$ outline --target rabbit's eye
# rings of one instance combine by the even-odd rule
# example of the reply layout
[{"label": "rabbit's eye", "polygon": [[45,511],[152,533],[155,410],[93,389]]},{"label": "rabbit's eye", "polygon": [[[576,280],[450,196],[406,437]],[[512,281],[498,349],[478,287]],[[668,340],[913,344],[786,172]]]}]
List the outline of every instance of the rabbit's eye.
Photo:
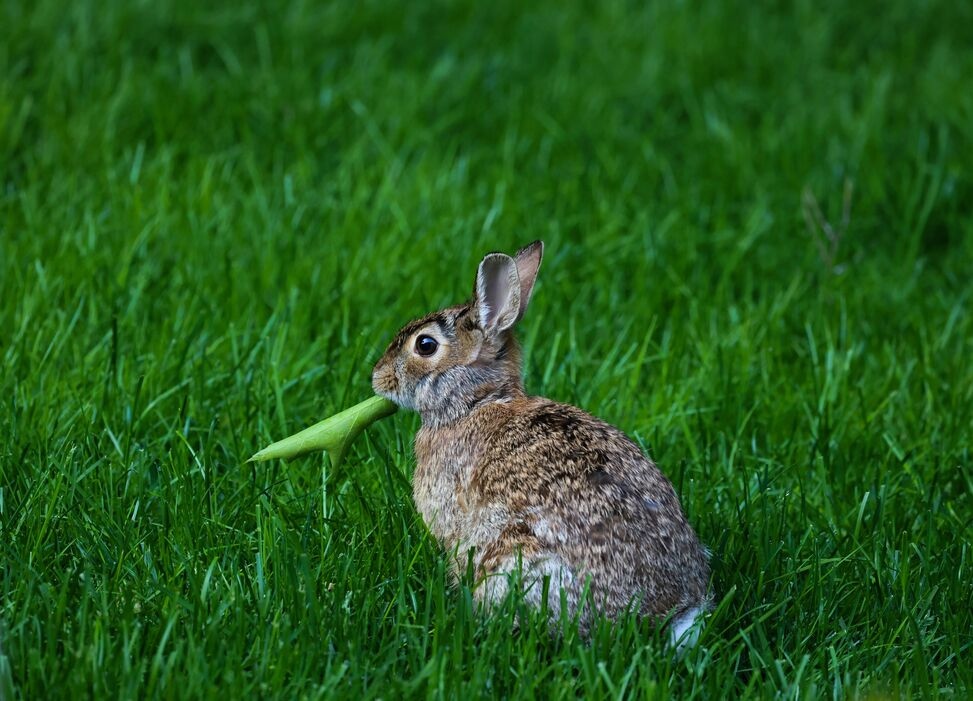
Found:
[{"label": "rabbit's eye", "polygon": [[416,352],[421,356],[426,357],[433,355],[438,348],[439,344],[435,339],[427,335],[421,335],[416,339],[415,348]]}]

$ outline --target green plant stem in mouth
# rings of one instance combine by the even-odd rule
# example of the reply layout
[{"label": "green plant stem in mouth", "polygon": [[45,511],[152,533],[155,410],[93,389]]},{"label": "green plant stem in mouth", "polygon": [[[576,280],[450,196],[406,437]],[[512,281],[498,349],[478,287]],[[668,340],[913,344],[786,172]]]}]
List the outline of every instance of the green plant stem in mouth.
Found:
[{"label": "green plant stem in mouth", "polygon": [[259,462],[278,458],[289,460],[317,451],[327,451],[333,467],[338,467],[342,462],[347,449],[364,429],[379,420],[395,413],[398,407],[390,401],[381,396],[374,396],[366,400],[288,437],[269,445],[252,456],[247,462]]}]

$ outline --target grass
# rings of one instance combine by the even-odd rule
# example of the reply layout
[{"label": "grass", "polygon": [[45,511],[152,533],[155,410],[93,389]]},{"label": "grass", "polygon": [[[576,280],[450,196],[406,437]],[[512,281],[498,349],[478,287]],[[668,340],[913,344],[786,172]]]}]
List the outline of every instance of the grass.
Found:
[{"label": "grass", "polygon": [[[973,261],[973,8],[961,2],[701,2],[311,4],[12,1],[0,8],[0,698],[489,697],[807,698],[963,697],[973,692],[973,322],[970,315]],[[713,551],[713,585],[720,601],[696,650],[676,661],[651,626],[628,620],[598,630],[593,643],[545,637],[537,620],[511,635],[516,600],[491,619],[475,615],[467,588],[449,587],[442,558],[410,503],[413,415],[400,414],[368,431],[337,474],[315,459],[265,466],[242,464],[258,448],[368,396],[370,367],[399,325],[420,314],[467,297],[480,255],[540,238],[548,243],[539,288],[522,327],[528,391],[581,405],[636,436],[672,479],[697,530]]]}]

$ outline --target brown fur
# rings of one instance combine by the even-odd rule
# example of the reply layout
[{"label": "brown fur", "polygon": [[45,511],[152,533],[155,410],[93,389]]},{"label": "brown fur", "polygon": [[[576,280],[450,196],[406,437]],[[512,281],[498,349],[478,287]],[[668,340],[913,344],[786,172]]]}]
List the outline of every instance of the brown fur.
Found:
[{"label": "brown fur", "polygon": [[[375,391],[421,414],[423,424],[414,441],[417,463],[413,479],[413,498],[431,532],[452,555],[454,575],[465,570],[469,557],[480,580],[474,594],[486,604],[505,596],[512,573],[518,572],[527,601],[539,606],[548,580],[550,601],[557,602],[563,589],[569,612],[578,615],[585,630],[596,612],[613,617],[634,605],[642,615],[661,618],[707,605],[708,557],[686,519],[670,482],[623,432],[577,408],[524,394],[521,376],[521,352],[509,328],[525,311],[540,263],[543,246],[538,242],[520,251],[516,259],[493,253],[481,263],[472,302],[433,313],[404,327],[374,369],[373,384]],[[426,333],[441,343],[435,355],[424,359],[415,350],[416,338]],[[584,605],[586,588],[594,608]]]}]

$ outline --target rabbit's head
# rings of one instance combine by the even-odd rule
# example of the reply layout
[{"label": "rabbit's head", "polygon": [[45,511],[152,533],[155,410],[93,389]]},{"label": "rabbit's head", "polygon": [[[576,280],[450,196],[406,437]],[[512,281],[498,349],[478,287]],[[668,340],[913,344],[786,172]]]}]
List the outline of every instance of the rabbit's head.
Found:
[{"label": "rabbit's head", "polygon": [[522,249],[514,257],[501,253],[492,253],[485,256],[478,267],[472,300],[428,315],[410,323],[400,330],[374,368],[372,380],[374,390],[402,407],[418,411],[426,424],[441,425],[463,417],[483,402],[507,400],[523,393],[520,350],[511,329],[522,317],[530,300],[543,252],[543,242],[537,241]]}]

